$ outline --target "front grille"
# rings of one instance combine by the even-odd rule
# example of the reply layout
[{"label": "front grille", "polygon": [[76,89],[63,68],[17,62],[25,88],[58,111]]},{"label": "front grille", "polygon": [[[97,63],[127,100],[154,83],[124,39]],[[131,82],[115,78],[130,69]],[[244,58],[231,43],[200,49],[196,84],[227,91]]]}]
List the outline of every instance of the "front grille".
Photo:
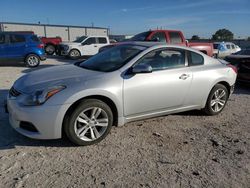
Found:
[{"label": "front grille", "polygon": [[16,97],[20,95],[21,93],[18,91],[13,87],[12,87],[9,92],[10,96]]}]

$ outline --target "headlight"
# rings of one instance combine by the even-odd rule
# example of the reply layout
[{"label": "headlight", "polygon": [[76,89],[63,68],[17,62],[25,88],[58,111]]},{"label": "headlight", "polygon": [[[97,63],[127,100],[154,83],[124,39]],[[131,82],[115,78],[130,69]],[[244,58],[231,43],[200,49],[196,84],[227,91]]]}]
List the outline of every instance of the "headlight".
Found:
[{"label": "headlight", "polygon": [[55,87],[50,87],[43,90],[40,90],[36,91],[30,95],[28,95],[21,100],[20,102],[22,105],[29,106],[35,106],[44,104],[48,99],[57,93],[61,91],[67,87],[65,86],[53,86]]}]

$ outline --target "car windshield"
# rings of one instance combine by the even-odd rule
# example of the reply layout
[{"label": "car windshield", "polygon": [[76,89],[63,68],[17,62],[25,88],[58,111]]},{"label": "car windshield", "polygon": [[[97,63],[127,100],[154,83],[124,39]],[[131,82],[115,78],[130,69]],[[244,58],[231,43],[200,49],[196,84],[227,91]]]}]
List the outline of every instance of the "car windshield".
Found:
[{"label": "car windshield", "polygon": [[150,33],[149,31],[147,32],[140,33],[134,36],[129,40],[131,41],[146,41],[146,39]]},{"label": "car windshield", "polygon": [[133,58],[141,52],[146,49],[146,47],[137,45],[131,45],[128,44],[124,45],[120,45],[104,51],[94,56],[83,62],[78,65],[79,66],[83,68],[92,70],[97,71],[105,72],[109,72],[117,70],[123,66]]},{"label": "car windshield", "polygon": [[242,50],[234,54],[239,55],[250,55],[250,49],[244,49],[246,50]]},{"label": "car windshield", "polygon": [[83,36],[78,38],[74,41],[72,42],[75,42],[80,43],[87,38],[87,36]]}]

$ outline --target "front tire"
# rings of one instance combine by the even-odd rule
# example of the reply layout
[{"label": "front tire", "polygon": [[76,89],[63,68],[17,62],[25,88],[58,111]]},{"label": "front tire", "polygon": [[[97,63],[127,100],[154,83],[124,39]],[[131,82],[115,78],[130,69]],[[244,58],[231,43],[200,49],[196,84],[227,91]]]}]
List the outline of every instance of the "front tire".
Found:
[{"label": "front tire", "polygon": [[72,59],[76,59],[80,58],[81,54],[79,50],[75,49],[72,49],[69,53],[69,57]]},{"label": "front tire", "polygon": [[69,140],[78,145],[84,146],[89,145],[97,143],[104,139],[110,131],[113,124],[113,114],[109,106],[105,103],[99,100],[93,99],[89,99],[82,101],[66,119],[64,125],[64,131]]},{"label": "front tire", "polygon": [[224,108],[227,102],[229,95],[229,93],[227,89],[224,85],[220,84],[216,84],[211,91],[208,97],[205,108],[202,110],[208,115],[216,115],[220,113]]},{"label": "front tire", "polygon": [[40,62],[40,60],[39,56],[38,56],[34,54],[32,54],[28,55],[25,59],[25,62],[26,66],[33,68],[39,66]]}]

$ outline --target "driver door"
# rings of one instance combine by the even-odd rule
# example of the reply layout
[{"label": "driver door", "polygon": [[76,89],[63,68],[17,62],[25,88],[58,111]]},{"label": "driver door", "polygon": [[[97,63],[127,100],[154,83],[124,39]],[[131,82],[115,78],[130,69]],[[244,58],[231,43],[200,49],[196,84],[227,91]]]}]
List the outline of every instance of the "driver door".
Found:
[{"label": "driver door", "polygon": [[81,50],[81,54],[85,56],[91,56],[96,54],[97,52],[98,54],[98,51],[97,38],[93,37],[89,37],[89,38],[85,40],[82,44]]},{"label": "driver door", "polygon": [[167,110],[170,110],[182,107],[184,105],[184,101],[192,80],[192,74],[187,65],[186,50],[164,48],[153,51],[147,54],[138,61],[137,64],[147,64],[151,66],[153,71],[152,73],[141,73],[133,75],[129,75],[124,78],[124,87],[123,91],[124,99],[124,115],[127,117],[132,116],[138,116],[147,114],[151,114]]}]

